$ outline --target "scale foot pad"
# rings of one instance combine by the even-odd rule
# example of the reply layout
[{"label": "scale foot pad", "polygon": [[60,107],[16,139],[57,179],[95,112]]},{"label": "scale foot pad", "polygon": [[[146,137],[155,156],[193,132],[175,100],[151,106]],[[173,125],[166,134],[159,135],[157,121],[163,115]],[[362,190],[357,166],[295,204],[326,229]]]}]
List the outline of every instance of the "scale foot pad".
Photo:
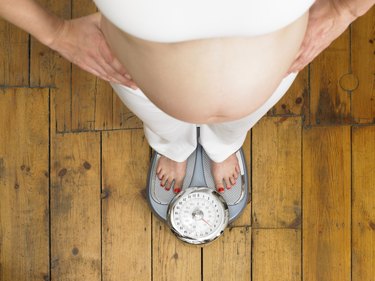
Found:
[{"label": "scale foot pad", "polygon": [[[181,192],[190,187],[207,187],[211,189],[216,190],[210,167],[210,160],[208,156],[205,152],[202,146],[198,143],[197,149],[188,157],[186,173]],[[173,182],[171,187],[168,191],[164,188],[160,186],[160,181],[156,174],[157,165],[161,155],[154,151],[148,175],[147,198],[153,212],[162,220],[167,221],[167,212],[169,204],[176,195],[173,191]],[[246,207],[248,194],[248,178],[245,159],[241,148],[236,154],[240,166],[241,174],[238,178],[235,185],[230,189],[225,189],[224,193],[219,195],[223,197],[227,204],[229,209],[229,222],[232,222],[243,210]]]},{"label": "scale foot pad", "polygon": [[[160,154],[156,153],[155,158],[152,164],[155,167],[151,167],[150,184],[152,199],[160,204],[164,205],[168,205],[174,197],[176,195],[173,190],[174,182],[172,182],[170,190],[167,191],[165,188],[160,185],[161,182],[156,174],[156,170],[158,162],[161,156]],[[192,179],[195,166],[196,156],[195,150],[188,158],[187,161],[186,174],[183,182],[182,189],[183,190],[189,187]]]}]

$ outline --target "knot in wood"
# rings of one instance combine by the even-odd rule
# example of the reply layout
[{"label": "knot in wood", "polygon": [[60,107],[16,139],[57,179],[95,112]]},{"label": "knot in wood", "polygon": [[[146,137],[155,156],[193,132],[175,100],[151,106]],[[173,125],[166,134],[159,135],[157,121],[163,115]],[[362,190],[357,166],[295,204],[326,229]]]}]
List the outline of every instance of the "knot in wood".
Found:
[{"label": "knot in wood", "polygon": [[347,74],[342,75],[339,80],[339,84],[342,89],[346,91],[353,91],[358,88],[359,82],[358,78],[355,74],[351,73],[347,73]]}]

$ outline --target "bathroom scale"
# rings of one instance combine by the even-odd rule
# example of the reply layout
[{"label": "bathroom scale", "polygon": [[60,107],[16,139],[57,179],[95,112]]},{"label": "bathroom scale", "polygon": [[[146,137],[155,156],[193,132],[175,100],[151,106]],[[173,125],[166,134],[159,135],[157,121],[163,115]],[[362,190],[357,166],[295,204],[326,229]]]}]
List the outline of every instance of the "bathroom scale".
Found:
[{"label": "bathroom scale", "polygon": [[224,233],[225,228],[239,216],[246,207],[249,194],[249,188],[247,171],[245,158],[242,148],[236,152],[240,168],[240,174],[231,189],[225,189],[224,193],[220,194],[216,190],[213,177],[211,173],[210,160],[202,146],[198,143],[196,150],[188,157],[187,162],[186,174],[184,180],[181,190],[177,195],[173,191],[173,182],[169,192],[160,186],[160,181],[156,174],[157,163],[161,155],[154,150],[149,171],[147,185],[147,198],[151,209],[156,216],[168,225],[172,232],[181,240],[187,243],[197,245],[210,243]]}]

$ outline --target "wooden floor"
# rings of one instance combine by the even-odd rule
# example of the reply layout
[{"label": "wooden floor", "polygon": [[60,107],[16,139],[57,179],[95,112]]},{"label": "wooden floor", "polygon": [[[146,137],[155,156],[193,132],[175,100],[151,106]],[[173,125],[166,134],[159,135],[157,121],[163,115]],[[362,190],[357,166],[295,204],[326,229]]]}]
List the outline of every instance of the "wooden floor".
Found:
[{"label": "wooden floor", "polygon": [[[375,281],[375,13],[375,8],[353,23],[349,29],[300,74],[284,98],[250,132],[244,146],[251,176],[252,199],[242,217],[227,229],[223,237],[203,248],[186,245],[176,240],[164,224],[152,215],[143,195],[151,152],[143,134],[142,123],[124,107],[108,85],[73,66],[19,29],[0,21],[0,281],[69,280],[109,281],[120,280],[155,281],[159,280],[226,281]],[[96,10],[91,1],[69,1],[47,1],[50,9],[67,18],[88,14]]]}]

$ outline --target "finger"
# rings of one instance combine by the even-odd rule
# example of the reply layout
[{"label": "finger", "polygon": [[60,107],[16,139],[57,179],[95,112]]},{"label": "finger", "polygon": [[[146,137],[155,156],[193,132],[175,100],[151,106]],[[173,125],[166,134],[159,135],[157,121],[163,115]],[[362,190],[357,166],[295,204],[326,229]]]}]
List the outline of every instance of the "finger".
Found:
[{"label": "finger", "polygon": [[[111,66],[114,70],[114,71],[118,73],[119,75],[124,76],[127,74],[127,70],[125,68],[120,62],[114,55],[110,49],[110,48],[106,41],[104,39],[100,44],[99,46],[100,54],[106,63]],[[131,79],[129,76],[128,79]]]},{"label": "finger", "polygon": [[[136,90],[138,88],[134,82],[126,78],[122,77],[121,79],[117,79],[116,75],[113,75],[113,70],[109,70],[109,68],[104,65],[99,64],[96,60],[91,60],[85,64],[81,63],[79,65],[81,68],[87,71],[92,73],[102,79],[109,82],[114,82],[116,83],[125,85],[132,88]],[[95,70],[95,74],[93,71],[90,70]]]},{"label": "finger", "polygon": [[132,81],[125,68],[114,55],[111,50],[109,46],[104,38],[104,35],[102,35],[102,39],[99,44],[98,53],[92,55],[93,59],[101,58],[97,61],[106,71],[108,76],[114,79],[118,83],[123,84],[134,89],[138,89],[137,85]]},{"label": "finger", "polygon": [[109,77],[111,81],[118,83],[123,84],[134,89],[138,89],[137,85],[131,80],[118,73],[113,67],[105,62],[103,58],[102,60],[99,60],[98,62],[104,70],[105,71],[107,76]]},{"label": "finger", "polygon": [[110,82],[110,79],[106,74],[101,68],[100,66],[92,66],[94,67],[84,64],[79,64],[78,66],[85,71],[89,72],[91,74],[95,75],[95,76],[108,82]]},{"label": "finger", "polygon": [[117,71],[101,57],[98,59],[97,57],[97,62],[109,77],[113,78],[121,82],[122,83],[128,83],[129,79],[117,73]]}]

